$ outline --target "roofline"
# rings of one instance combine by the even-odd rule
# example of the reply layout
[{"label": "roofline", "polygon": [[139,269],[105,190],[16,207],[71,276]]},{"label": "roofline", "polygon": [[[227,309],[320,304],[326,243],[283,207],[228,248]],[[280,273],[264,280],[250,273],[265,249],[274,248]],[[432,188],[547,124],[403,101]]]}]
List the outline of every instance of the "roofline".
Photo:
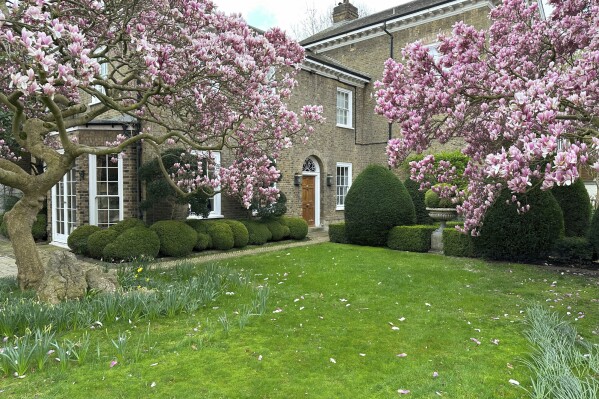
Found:
[{"label": "roofline", "polygon": [[[335,41],[339,41],[345,38],[374,30],[373,28],[387,24],[388,28],[391,25],[396,25],[406,19],[427,13],[432,13],[446,7],[451,4],[458,5],[462,3],[471,3],[474,5],[478,4],[484,6],[486,5],[493,9],[493,0],[446,0],[432,7],[424,7],[413,11],[395,15],[351,30],[308,42],[302,42],[301,45],[306,48],[311,48],[321,46],[325,46],[328,42]],[[394,31],[401,30],[395,26],[395,29],[388,29]],[[425,21],[420,21],[419,24],[421,24]],[[479,7],[470,7],[474,9]],[[367,34],[363,36],[368,36],[368,33]]]},{"label": "roofline", "polygon": [[331,78],[344,83],[358,87],[363,87],[371,81],[371,78],[365,76],[334,65],[328,64],[312,58],[306,58],[300,68],[309,72],[313,72],[325,77]]},{"label": "roofline", "polygon": [[344,67],[326,61],[306,54],[306,58],[313,62],[320,64],[322,64],[326,66],[340,71],[351,75],[359,79],[366,80],[364,81],[371,82],[371,77],[356,72]]}]

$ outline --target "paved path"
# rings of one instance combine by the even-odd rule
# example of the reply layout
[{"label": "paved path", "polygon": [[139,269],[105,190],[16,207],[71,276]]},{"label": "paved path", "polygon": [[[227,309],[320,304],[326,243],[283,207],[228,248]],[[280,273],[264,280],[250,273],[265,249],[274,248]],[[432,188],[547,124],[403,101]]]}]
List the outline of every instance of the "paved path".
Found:
[{"label": "paved path", "polygon": [[[252,246],[242,249],[223,252],[212,251],[208,251],[201,253],[197,253],[190,257],[178,259],[172,258],[160,259],[156,261],[155,265],[159,267],[172,267],[183,260],[191,260],[203,263],[246,255],[270,252],[290,248],[316,244],[329,241],[327,232],[321,229],[311,229],[307,238],[301,241],[287,241],[276,243],[271,243],[261,246]],[[10,241],[4,239],[0,239],[0,278],[7,277],[15,277],[17,273],[14,255]],[[37,248],[44,264],[53,252],[62,248],[46,244],[38,244]],[[80,258],[85,263],[91,265],[95,264],[100,265],[105,263],[87,258]]]}]

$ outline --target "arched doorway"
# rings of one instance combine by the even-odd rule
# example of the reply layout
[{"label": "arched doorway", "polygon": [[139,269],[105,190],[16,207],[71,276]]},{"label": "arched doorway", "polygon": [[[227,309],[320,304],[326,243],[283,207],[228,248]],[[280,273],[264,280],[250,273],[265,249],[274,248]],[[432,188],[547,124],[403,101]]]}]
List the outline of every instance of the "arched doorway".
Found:
[{"label": "arched doorway", "polygon": [[318,161],[313,157],[308,157],[304,162],[302,170],[302,216],[307,222],[309,226],[320,226],[320,169]]}]

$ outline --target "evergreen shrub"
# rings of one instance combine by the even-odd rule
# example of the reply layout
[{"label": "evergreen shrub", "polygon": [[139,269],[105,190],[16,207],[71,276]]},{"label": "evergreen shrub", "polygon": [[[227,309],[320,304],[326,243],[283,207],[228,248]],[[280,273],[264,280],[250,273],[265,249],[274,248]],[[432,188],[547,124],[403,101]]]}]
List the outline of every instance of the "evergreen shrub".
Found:
[{"label": "evergreen shrub", "polygon": [[442,237],[444,255],[458,257],[476,257],[472,235],[460,232],[453,227],[444,229]]},{"label": "evergreen shrub", "polygon": [[[234,247],[235,241],[233,232],[231,228],[228,223],[222,222],[214,222],[208,226],[207,232],[211,239],[213,248],[219,250],[228,250]],[[196,243],[197,245],[197,238]]]},{"label": "evergreen shrub", "polygon": [[475,252],[487,259],[525,262],[543,259],[550,253],[556,240],[563,235],[564,226],[562,212],[557,202],[550,191],[545,191],[535,188],[524,194],[515,196],[521,203],[530,205],[530,211],[519,214],[516,205],[511,202],[512,194],[509,190],[504,189],[493,205],[488,209],[480,229],[480,236],[474,240]]},{"label": "evergreen shrub", "polygon": [[249,238],[249,234],[247,229],[244,224],[237,220],[226,219],[222,221],[227,224],[228,224],[232,231],[234,236],[234,248],[241,248],[245,247],[248,243]]},{"label": "evergreen shrub", "polygon": [[181,221],[169,220],[163,220],[155,223],[150,227],[158,236],[160,240],[160,254],[172,257],[182,257],[190,254],[197,243],[197,233],[192,227]]},{"label": "evergreen shrub", "polygon": [[36,216],[36,220],[32,226],[32,235],[34,240],[38,241],[47,239],[47,226],[48,224],[47,219],[47,215],[44,213],[40,213]]},{"label": "evergreen shrub", "polygon": [[103,251],[103,257],[105,260],[120,261],[128,261],[143,258],[154,258],[158,256],[160,249],[160,240],[155,232],[144,226],[137,226],[125,230],[112,242],[107,245]]},{"label": "evergreen shrub", "polygon": [[125,231],[131,228],[138,227],[147,227],[143,221],[139,219],[135,218],[126,218],[111,226],[109,228],[116,231],[119,235],[123,233]]},{"label": "evergreen shrub", "polygon": [[88,237],[87,244],[87,254],[91,257],[97,259],[101,259],[103,255],[104,248],[109,244],[113,242],[119,235],[117,231],[109,229],[104,229],[93,233]]},{"label": "evergreen shrub", "polygon": [[419,190],[420,186],[420,183],[413,181],[409,178],[405,180],[404,184],[411,198],[414,205],[416,217],[416,224],[423,225],[432,224],[433,222],[428,213],[426,209],[425,200],[425,193]]},{"label": "evergreen shrub", "polygon": [[272,237],[272,234],[268,228],[265,224],[255,221],[247,220],[241,221],[248,230],[248,243],[251,245],[262,245],[269,241]]},{"label": "evergreen shrub", "polygon": [[271,232],[271,241],[279,241],[283,239],[285,234],[285,231],[283,226],[279,221],[270,219],[267,219],[261,223],[264,223]]},{"label": "evergreen shrub", "polygon": [[[592,218],[587,237],[589,241],[593,247],[595,255],[599,253],[599,211],[595,210]],[[1,229],[4,224],[0,228]]]},{"label": "evergreen shrub", "polygon": [[284,217],[280,219],[280,222],[286,226],[290,228],[289,238],[296,240],[300,240],[304,239],[307,235],[309,230],[307,222],[303,218],[299,217]]},{"label": "evergreen shrub", "polygon": [[593,257],[593,246],[586,237],[564,237],[559,239],[555,243],[553,253],[557,260],[564,262],[584,262],[591,261]]},{"label": "evergreen shrub", "polygon": [[68,247],[76,254],[88,255],[88,247],[87,249],[88,238],[94,233],[102,230],[99,226],[91,225],[83,225],[74,229],[68,237],[67,242]]},{"label": "evergreen shrub", "polygon": [[390,249],[414,252],[428,252],[431,247],[431,238],[432,232],[436,229],[434,226],[426,225],[413,225],[411,226],[396,226],[389,231],[387,245]]},{"label": "evergreen shrub", "polygon": [[212,240],[210,236],[206,233],[197,233],[198,238],[196,244],[193,248],[197,251],[201,251],[206,250],[212,248]]},{"label": "evergreen shrub", "polygon": [[554,187],[551,191],[559,204],[563,214],[564,222],[564,233],[566,237],[586,237],[588,232],[591,220],[592,206],[588,192],[582,180],[579,179],[569,186],[560,186]]},{"label": "evergreen shrub", "polygon": [[347,238],[352,243],[361,245],[382,246],[387,245],[387,236],[390,229],[396,226],[411,225],[415,223],[416,217],[411,197],[402,182],[388,169],[380,165],[370,165],[356,178],[348,192],[345,201],[345,222]]},{"label": "evergreen shrub", "polygon": [[339,223],[329,224],[329,238],[330,242],[348,244],[349,242],[346,236],[345,223]]}]

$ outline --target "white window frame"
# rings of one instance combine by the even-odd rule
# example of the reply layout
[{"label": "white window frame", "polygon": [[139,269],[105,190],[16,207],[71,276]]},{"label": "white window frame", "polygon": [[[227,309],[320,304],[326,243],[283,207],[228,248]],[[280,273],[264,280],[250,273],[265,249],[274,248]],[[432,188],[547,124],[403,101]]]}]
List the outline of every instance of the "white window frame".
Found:
[{"label": "white window frame", "polygon": [[[101,63],[100,64],[100,76],[104,79],[108,77],[108,64],[107,62],[103,62]],[[95,85],[94,88],[97,91],[103,94],[106,94],[105,87],[101,85]],[[90,105],[92,105],[100,103],[100,101],[98,97],[91,95]]]},{"label": "white window frame", "polygon": [[[352,184],[353,171],[352,170],[352,163],[342,162],[336,162],[335,178],[335,182],[336,190],[335,194],[336,204],[336,210],[345,210],[345,199],[350,188]],[[347,184],[347,190],[343,196],[343,204],[339,204],[339,200],[340,196],[338,191],[340,187],[346,187],[344,186],[340,186],[338,183],[339,176],[338,171],[339,168],[346,168],[348,181]]]},{"label": "white window frame", "polygon": [[[336,96],[336,126],[339,127],[353,129],[353,91],[337,87]],[[348,107],[347,109],[339,107],[339,95],[341,94],[347,95]],[[340,110],[347,113],[346,114],[347,119],[344,124],[343,121],[340,121],[339,114]]]},{"label": "white window frame", "polygon": [[[213,210],[205,218],[199,215],[193,214],[190,209],[187,219],[212,219],[223,218],[222,212],[222,208],[221,193],[219,192],[212,197],[213,201]],[[221,161],[221,152],[211,152],[212,158],[215,163],[215,173],[217,173],[220,167]],[[221,187],[219,186],[214,190],[220,191]],[[202,152],[193,151],[197,154],[202,154]]]},{"label": "white window frame", "polygon": [[[90,154],[88,159],[89,165],[89,225],[98,225],[97,213],[98,211],[97,202],[97,156],[94,154]],[[118,168],[118,186],[119,208],[119,220],[124,220],[124,196],[123,173],[123,163],[122,154],[118,154],[117,162]]]}]

